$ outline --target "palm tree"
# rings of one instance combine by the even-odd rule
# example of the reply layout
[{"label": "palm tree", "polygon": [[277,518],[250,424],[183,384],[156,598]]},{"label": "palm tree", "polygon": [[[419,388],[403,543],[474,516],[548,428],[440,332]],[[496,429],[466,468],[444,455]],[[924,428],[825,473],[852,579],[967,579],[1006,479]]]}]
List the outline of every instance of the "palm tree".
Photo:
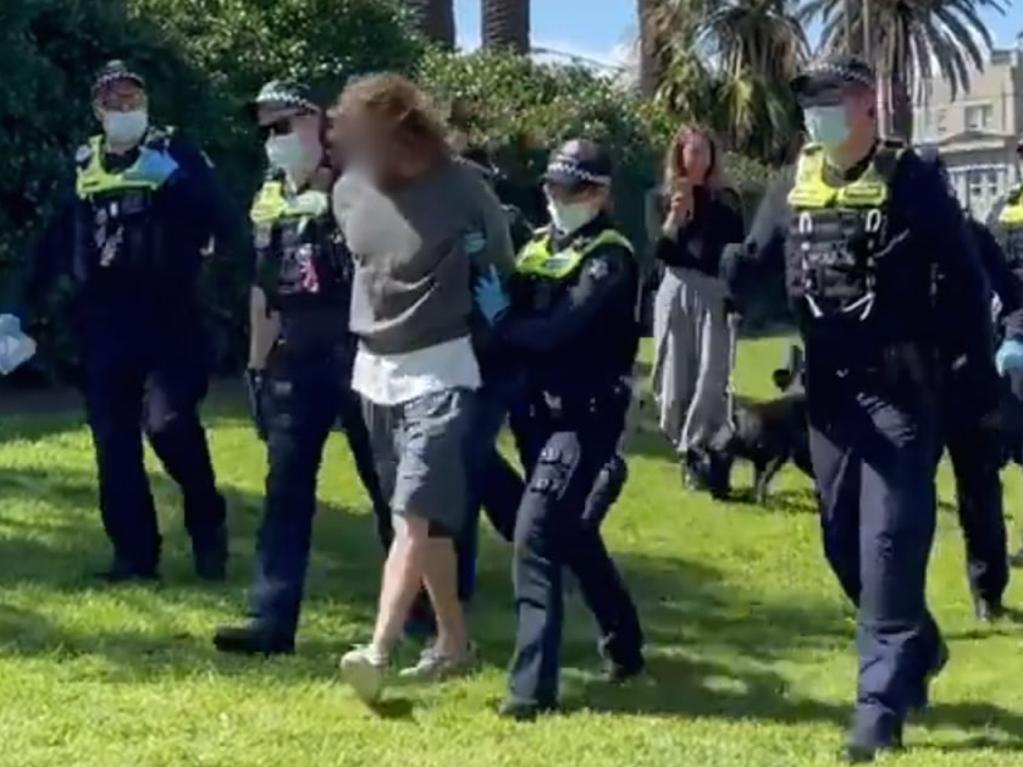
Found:
[{"label": "palm tree", "polygon": [[790,10],[790,0],[723,0],[707,11],[699,30],[699,41],[717,65],[718,72],[714,100],[714,122],[734,148],[755,154],[765,159],[781,159],[791,144],[791,138],[798,125],[797,109],[788,84],[807,58],[809,47],[800,21]]},{"label": "palm tree", "polygon": [[482,0],[481,12],[483,47],[488,49],[501,48],[510,48],[521,55],[530,51],[530,0]]},{"label": "palm tree", "polygon": [[651,98],[655,95],[664,78],[666,63],[670,49],[670,31],[663,23],[663,16],[668,3],[663,0],[637,0],[637,18],[639,33],[639,84],[641,95]]},{"label": "palm tree", "polygon": [[891,116],[891,129],[895,135],[905,138],[912,136],[912,94],[921,81],[939,75],[949,82],[954,97],[958,91],[969,89],[970,67],[980,70],[984,64],[983,48],[992,48],[992,37],[977,12],[983,8],[1005,12],[1008,0],[863,0],[847,4],[847,0],[808,0],[801,12],[806,19],[819,17],[823,25],[822,40],[824,47],[831,49],[843,48],[848,27],[854,51],[860,46],[856,40],[865,40],[866,54],[878,73],[882,94],[882,102]]},{"label": "palm tree", "polygon": [[455,28],[453,0],[406,0],[413,18],[417,30],[425,37],[439,44],[445,49],[452,50],[455,45]]}]

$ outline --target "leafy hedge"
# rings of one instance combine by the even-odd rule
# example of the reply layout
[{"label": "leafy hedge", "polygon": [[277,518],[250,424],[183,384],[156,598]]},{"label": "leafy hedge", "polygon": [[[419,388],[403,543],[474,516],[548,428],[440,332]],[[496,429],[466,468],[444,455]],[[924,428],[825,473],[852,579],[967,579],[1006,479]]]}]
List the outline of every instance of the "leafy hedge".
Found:
[{"label": "leafy hedge", "polygon": [[[489,147],[505,174],[504,193],[537,222],[545,217],[538,182],[550,148],[580,134],[608,143],[617,155],[617,212],[636,243],[644,242],[644,194],[657,182],[664,148],[676,126],[668,113],[582,68],[546,66],[509,54],[452,55],[428,49],[411,29],[402,0],[1,0],[0,11],[0,149],[0,299],[8,294],[34,239],[50,215],[56,186],[69,172],[74,148],[95,129],[89,96],[92,73],[109,58],[127,58],[148,77],[154,121],[174,125],[212,156],[234,199],[243,207],[256,187],[263,162],[260,144],[242,106],[268,78],[290,77],[309,81],[324,101],[332,99],[351,75],[388,68],[416,75],[469,134],[472,143]],[[227,252],[213,261],[207,290],[212,312],[213,340],[221,370],[236,368],[243,358],[246,315],[244,305],[249,267]],[[50,311],[39,310],[31,331],[41,337],[43,353],[32,369],[35,376],[66,377],[75,360],[63,326]],[[726,160],[732,180],[754,197],[768,172],[760,165],[729,156]]]},{"label": "leafy hedge", "polygon": [[[241,108],[264,81],[277,77],[307,78],[325,98],[337,93],[351,74],[385,68],[412,71],[422,55],[423,45],[411,32],[400,0],[57,0],[0,0],[0,155],[0,299],[8,301],[33,241],[53,213],[54,189],[70,172],[74,149],[96,129],[89,93],[93,73],[110,58],[125,58],[147,76],[154,122],[173,125],[212,156],[233,197],[242,205],[253,193],[264,160],[257,136]],[[239,265],[230,253],[221,253],[212,265],[208,287],[214,346],[221,369],[238,366],[244,352],[246,275],[249,265]],[[74,352],[58,313],[38,307],[31,331],[42,339],[41,354],[29,373],[51,379],[66,377],[75,363]]]},{"label": "leafy hedge", "polygon": [[[677,122],[660,106],[640,98],[584,68],[544,65],[506,53],[477,53],[460,57],[432,51],[425,57],[419,73],[422,81],[467,133],[471,144],[487,147],[509,179],[510,192],[533,218],[542,218],[543,210],[537,210],[536,190],[550,150],[569,138],[583,136],[605,143],[616,155],[616,212],[633,241],[642,245],[646,239],[644,212],[646,193],[659,182],[665,150],[677,129]],[[751,212],[772,172],[755,160],[727,154],[724,161],[729,179],[742,194]]]}]

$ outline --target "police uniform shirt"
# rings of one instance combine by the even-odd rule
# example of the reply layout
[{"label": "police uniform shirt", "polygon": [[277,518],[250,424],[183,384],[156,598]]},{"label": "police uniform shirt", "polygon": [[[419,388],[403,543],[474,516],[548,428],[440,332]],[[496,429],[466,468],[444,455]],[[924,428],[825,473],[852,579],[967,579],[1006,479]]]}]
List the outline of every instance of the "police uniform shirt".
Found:
[{"label": "police uniform shirt", "polygon": [[[576,270],[560,284],[517,273],[512,284],[512,307],[499,321],[496,330],[501,339],[526,357],[531,376],[544,388],[560,393],[584,393],[588,389],[597,390],[630,371],[638,342],[638,326],[634,317],[638,288],[638,268],[633,253],[621,244],[603,244],[586,256]],[[602,215],[575,234],[555,236],[552,249],[558,251],[614,228],[607,216]]]},{"label": "police uniform shirt", "polygon": [[[990,314],[985,277],[967,238],[962,214],[936,166],[924,162],[910,149],[900,154],[889,185],[887,230],[876,270],[876,303],[869,321],[859,322],[850,316],[815,322],[803,301],[795,306],[811,356],[831,367],[844,368],[869,360],[888,346],[909,342],[939,342],[950,359],[978,358],[977,339],[990,338]],[[795,169],[790,169],[769,190],[761,204],[744,247],[731,252],[723,265],[723,275],[735,289],[749,289],[751,273],[770,264],[777,267],[784,263],[786,242],[794,216],[788,198],[795,185]],[[831,187],[840,187],[859,177],[874,159],[873,154],[843,174],[826,165],[824,181]],[[945,277],[945,281],[951,288],[935,312],[934,280],[938,269]]]}]

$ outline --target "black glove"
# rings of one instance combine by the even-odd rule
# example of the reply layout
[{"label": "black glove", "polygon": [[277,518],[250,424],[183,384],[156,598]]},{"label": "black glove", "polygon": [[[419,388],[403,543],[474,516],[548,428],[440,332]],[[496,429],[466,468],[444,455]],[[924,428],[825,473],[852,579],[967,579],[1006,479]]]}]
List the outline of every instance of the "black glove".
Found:
[{"label": "black glove", "polygon": [[250,411],[259,438],[265,442],[267,438],[267,428],[263,404],[263,397],[265,382],[265,374],[263,370],[249,369],[245,371],[245,379]]}]

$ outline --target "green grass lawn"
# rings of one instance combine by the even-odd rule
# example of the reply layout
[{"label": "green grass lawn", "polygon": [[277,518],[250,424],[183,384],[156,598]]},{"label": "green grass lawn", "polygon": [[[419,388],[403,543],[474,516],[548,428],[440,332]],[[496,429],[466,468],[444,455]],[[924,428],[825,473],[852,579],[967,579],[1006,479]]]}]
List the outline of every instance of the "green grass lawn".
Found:
[{"label": "green grass lawn", "polygon": [[[217,655],[209,642],[215,625],[240,617],[260,511],[265,458],[238,399],[221,394],[211,400],[207,416],[219,479],[229,497],[233,555],[231,583],[221,588],[202,588],[193,578],[175,489],[153,460],[150,465],[165,535],[164,580],[161,586],[102,589],[83,576],[109,556],[98,516],[91,441],[79,414],[4,418],[0,434],[0,766],[311,765],[476,767],[482,765],[678,766],[835,764],[854,692],[853,618],[823,560],[808,482],[791,467],[778,480],[768,509],[741,503],[721,505],[681,490],[677,467],[661,438],[648,428],[633,443],[631,483],[605,529],[636,596],[649,638],[650,674],[621,690],[598,681],[592,622],[572,597],[565,638],[564,714],[527,726],[500,721],[493,711],[503,692],[513,626],[507,547],[486,529],[481,564],[482,591],[472,620],[484,662],[479,675],[435,688],[391,687],[381,713],[371,713],[335,680],[336,659],[351,643],[368,637],[381,563],[369,511],[341,435],[332,438],[321,476],[321,507],[298,654],[286,659],[252,660]],[[930,600],[951,644],[952,662],[934,689],[935,706],[907,730],[907,752],[884,763],[900,765],[1023,765],[1023,650],[1019,625],[979,626],[972,618],[948,473],[942,471],[942,512],[930,579]],[[743,393],[770,396],[770,371],[783,357],[784,340],[746,342],[739,377]],[[1019,469],[1007,471],[1006,499],[1014,531],[1021,500]],[[734,483],[749,486],[749,470],[741,467]],[[1008,604],[1023,603],[1021,589],[1011,587]]]}]

